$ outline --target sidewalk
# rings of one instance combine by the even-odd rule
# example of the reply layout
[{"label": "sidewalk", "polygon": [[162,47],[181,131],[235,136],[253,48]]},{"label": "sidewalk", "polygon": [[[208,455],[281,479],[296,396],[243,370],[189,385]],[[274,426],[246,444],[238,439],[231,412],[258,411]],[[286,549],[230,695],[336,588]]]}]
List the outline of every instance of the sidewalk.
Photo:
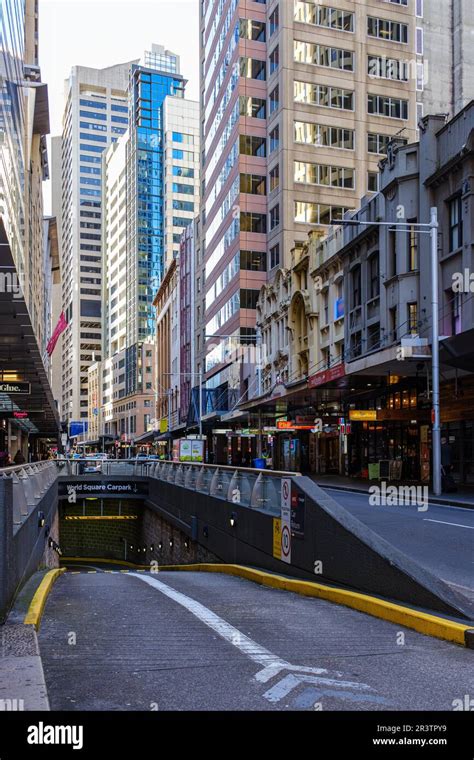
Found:
[{"label": "sidewalk", "polygon": [[[379,480],[371,480],[335,475],[319,475],[311,474],[307,475],[318,485],[323,488],[332,488],[343,491],[363,493],[368,493],[370,486],[379,484]],[[430,503],[438,504],[448,506],[460,507],[474,509],[474,489],[465,486],[458,489],[457,493],[449,494],[443,494],[440,496],[435,496],[430,489],[429,493],[429,499]],[[419,483],[396,481],[389,481],[389,485],[401,486],[420,485]]]}]

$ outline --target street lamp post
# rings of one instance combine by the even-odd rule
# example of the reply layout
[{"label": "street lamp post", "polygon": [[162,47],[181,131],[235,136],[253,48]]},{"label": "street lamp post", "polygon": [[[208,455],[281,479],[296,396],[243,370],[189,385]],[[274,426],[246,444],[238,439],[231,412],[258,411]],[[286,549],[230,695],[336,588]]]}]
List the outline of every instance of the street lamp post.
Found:
[{"label": "street lamp post", "polygon": [[331,220],[331,224],[349,226],[379,226],[411,228],[420,228],[419,233],[430,234],[431,292],[432,350],[432,439],[433,461],[433,491],[436,496],[441,495],[442,491],[441,482],[441,439],[440,416],[439,365],[439,298],[438,289],[439,285],[438,264],[438,213],[436,207],[432,207],[430,223],[406,222],[386,222],[364,221],[354,219],[342,220]]}]

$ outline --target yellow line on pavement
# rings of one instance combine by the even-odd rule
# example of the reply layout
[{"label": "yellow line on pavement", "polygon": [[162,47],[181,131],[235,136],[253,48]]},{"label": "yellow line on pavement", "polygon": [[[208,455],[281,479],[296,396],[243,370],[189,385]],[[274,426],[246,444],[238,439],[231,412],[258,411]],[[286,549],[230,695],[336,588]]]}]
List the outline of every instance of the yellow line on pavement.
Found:
[{"label": "yellow line on pavement", "polygon": [[240,565],[199,563],[194,565],[160,565],[159,571],[193,571],[218,572],[240,577],[276,589],[291,591],[305,596],[319,598],[349,607],[381,619],[404,626],[426,635],[467,646],[467,631],[473,630],[474,624],[464,624],[455,621],[361,593],[327,586],[318,583],[284,577]]},{"label": "yellow line on pavement", "polygon": [[24,619],[24,624],[33,625],[38,632],[40,626],[41,620],[48,596],[51,590],[53,585],[60,575],[65,572],[65,568],[57,568],[46,573],[36,591],[31,601],[26,615]]}]

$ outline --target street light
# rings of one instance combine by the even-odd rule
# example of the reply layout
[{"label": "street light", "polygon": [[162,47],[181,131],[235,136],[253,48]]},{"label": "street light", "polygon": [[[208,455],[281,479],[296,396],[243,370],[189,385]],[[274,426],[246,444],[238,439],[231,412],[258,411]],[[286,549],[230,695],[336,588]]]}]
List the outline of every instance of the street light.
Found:
[{"label": "street light", "polygon": [[431,207],[431,223],[405,222],[386,222],[362,221],[354,219],[346,220],[331,220],[331,224],[349,226],[381,226],[410,228],[414,227],[421,228],[419,233],[430,234],[431,244],[431,286],[432,350],[432,438],[433,460],[433,491],[436,496],[441,495],[442,491],[441,484],[441,438],[440,415],[439,366],[439,298],[438,289],[439,285],[438,264],[438,213],[436,207]]}]

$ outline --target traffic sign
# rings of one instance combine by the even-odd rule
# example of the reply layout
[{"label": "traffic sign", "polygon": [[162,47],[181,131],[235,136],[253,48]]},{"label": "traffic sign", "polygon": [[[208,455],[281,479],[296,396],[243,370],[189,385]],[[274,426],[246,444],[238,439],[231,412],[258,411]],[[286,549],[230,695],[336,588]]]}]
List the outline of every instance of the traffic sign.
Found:
[{"label": "traffic sign", "polygon": [[291,564],[291,491],[292,479],[290,478],[286,477],[281,479],[281,560],[287,563]]}]

